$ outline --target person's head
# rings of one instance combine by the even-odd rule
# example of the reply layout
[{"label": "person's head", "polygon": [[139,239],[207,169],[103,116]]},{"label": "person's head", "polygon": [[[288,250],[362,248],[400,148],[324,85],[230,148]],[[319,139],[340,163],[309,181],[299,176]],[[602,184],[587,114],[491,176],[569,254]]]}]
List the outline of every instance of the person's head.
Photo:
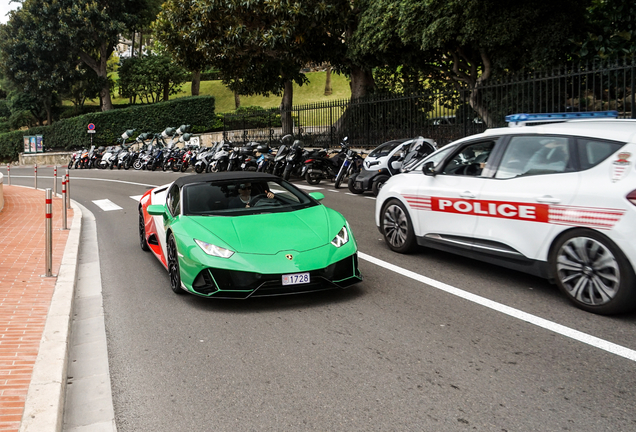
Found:
[{"label": "person's head", "polygon": [[246,196],[251,194],[251,183],[240,183],[238,187],[239,194],[242,195]]}]

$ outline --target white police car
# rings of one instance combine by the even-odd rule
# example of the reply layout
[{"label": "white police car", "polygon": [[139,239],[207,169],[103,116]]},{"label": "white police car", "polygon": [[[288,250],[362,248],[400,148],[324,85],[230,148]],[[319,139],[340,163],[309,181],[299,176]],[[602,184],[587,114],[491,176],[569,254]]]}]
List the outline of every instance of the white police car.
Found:
[{"label": "white police car", "polygon": [[387,244],[394,251],[404,253],[419,245],[452,252],[533,274],[553,280],[577,307],[599,314],[614,314],[636,309],[636,174],[633,166],[636,152],[636,120],[619,120],[615,111],[605,112],[553,114],[521,114],[506,117],[512,127],[492,129],[451,143],[424,159],[414,170],[391,177],[380,191],[376,202],[375,221]]}]

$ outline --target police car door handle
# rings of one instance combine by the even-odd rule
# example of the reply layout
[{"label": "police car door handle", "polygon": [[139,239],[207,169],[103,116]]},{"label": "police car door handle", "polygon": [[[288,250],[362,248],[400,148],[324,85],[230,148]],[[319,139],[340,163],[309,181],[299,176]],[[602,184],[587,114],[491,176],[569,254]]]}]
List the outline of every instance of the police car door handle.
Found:
[{"label": "police car door handle", "polygon": [[537,201],[541,203],[550,204],[556,204],[560,203],[561,199],[552,197],[553,196],[546,195],[545,196],[537,197],[536,200]]},{"label": "police car door handle", "polygon": [[468,191],[464,191],[466,192],[460,193],[460,197],[465,198],[475,198],[475,196],[472,192]]}]

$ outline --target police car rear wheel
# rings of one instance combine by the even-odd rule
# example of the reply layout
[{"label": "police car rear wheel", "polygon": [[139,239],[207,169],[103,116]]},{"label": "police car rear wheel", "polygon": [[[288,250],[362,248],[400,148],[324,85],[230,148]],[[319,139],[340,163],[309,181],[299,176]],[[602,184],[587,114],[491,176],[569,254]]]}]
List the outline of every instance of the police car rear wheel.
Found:
[{"label": "police car rear wheel", "polygon": [[562,237],[555,246],[551,262],[551,266],[558,286],[576,306],[584,310],[591,312],[605,315],[623,313],[633,310],[636,306],[636,292],[634,271],[623,253],[613,242],[601,234],[588,230],[574,230]]},{"label": "police car rear wheel", "polygon": [[401,253],[406,253],[412,251],[415,245],[415,237],[413,227],[408,213],[401,202],[395,200],[390,200],[383,208],[381,216],[382,226],[381,226],[383,235],[388,246],[394,251]]}]

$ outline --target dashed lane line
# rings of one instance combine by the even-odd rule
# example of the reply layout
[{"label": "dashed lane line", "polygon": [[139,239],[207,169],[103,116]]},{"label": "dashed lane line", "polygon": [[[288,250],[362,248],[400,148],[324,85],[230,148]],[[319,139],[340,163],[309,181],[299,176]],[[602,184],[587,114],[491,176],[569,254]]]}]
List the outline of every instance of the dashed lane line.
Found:
[{"label": "dashed lane line", "polygon": [[122,210],[122,207],[118,206],[118,205],[107,199],[103,199],[101,200],[93,200],[92,202],[99,207],[104,211],[111,211]]}]

